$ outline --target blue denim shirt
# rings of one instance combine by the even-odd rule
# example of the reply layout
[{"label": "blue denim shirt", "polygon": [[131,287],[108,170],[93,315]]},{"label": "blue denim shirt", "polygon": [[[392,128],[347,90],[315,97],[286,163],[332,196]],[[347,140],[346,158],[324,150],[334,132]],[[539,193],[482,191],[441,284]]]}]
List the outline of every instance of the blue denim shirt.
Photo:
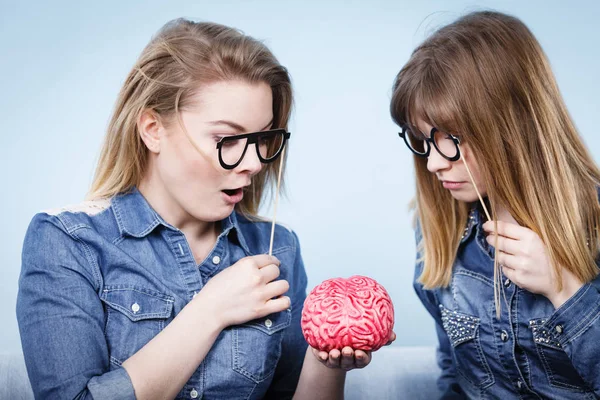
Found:
[{"label": "blue denim shirt", "polygon": [[[137,190],[103,201],[87,202],[79,206],[35,215],[25,237],[17,303],[17,315],[27,370],[37,399],[135,399],[132,382],[121,364],[160,332],[192,299],[214,275],[246,256],[268,252],[271,224],[266,222],[252,222],[234,212],[220,223],[222,231],[213,249],[201,264],[197,265],[184,234],[164,221],[150,206]],[[207,355],[176,398],[184,399],[230,399],[291,398],[296,388],[307,345],[301,333],[300,320],[307,282],[296,234],[277,225],[273,253],[281,262],[281,277],[290,283],[291,309],[223,330]]]},{"label": "blue denim shirt", "polygon": [[[501,319],[496,318],[493,290],[493,263],[494,249],[486,242],[481,212],[476,207],[471,213],[457,255],[449,287],[426,291],[417,280],[423,269],[423,262],[417,262],[414,285],[417,294],[434,319],[439,343],[437,354],[438,363],[442,371],[438,384],[446,399],[468,398],[473,399],[592,399],[600,397],[600,277],[585,285],[557,310],[545,296],[531,293],[518,287],[505,277],[502,278],[506,299],[501,295]],[[420,231],[417,227],[416,236],[420,239]]]}]

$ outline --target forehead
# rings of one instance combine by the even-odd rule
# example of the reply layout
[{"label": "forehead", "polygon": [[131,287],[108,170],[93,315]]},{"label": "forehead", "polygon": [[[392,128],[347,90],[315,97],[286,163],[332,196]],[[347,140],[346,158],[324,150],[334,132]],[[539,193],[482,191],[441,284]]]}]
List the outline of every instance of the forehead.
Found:
[{"label": "forehead", "polygon": [[417,118],[409,124],[409,127],[414,130],[415,129],[421,132],[421,133],[425,133],[429,134],[429,133],[433,128],[434,126],[430,123],[420,118]]},{"label": "forehead", "polygon": [[189,109],[195,113],[199,120],[206,123],[217,120],[227,120],[234,121],[239,125],[251,130],[260,130],[273,119],[273,100],[271,87],[264,82],[250,83],[243,81],[224,81],[205,85],[193,95]]}]

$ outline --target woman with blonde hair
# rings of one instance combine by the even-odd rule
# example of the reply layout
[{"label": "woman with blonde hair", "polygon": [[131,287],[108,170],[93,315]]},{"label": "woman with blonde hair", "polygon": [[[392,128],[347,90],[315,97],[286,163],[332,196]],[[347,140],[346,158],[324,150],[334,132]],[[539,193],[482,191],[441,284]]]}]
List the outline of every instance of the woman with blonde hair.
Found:
[{"label": "woman with blonde hair", "polygon": [[414,288],[434,320],[439,341],[438,360],[442,373],[438,382],[444,398],[538,398],[575,399],[600,397],[600,314],[599,241],[600,211],[599,198],[600,172],[585,147],[567,111],[545,54],[528,28],[516,18],[496,12],[473,12],[438,30],[418,47],[396,77],[391,104],[392,119],[401,127],[400,137],[414,154],[417,186],[415,199],[417,258]]},{"label": "woman with blonde hair", "polygon": [[169,23],[147,45],[122,87],[101,154],[88,202],[35,215],[25,238],[17,306],[17,315],[28,373],[36,398],[97,399],[251,399],[268,398],[329,399],[342,397],[346,370],[367,365],[371,361],[368,352],[346,348],[325,353],[308,348],[299,327],[307,280],[296,234],[278,225],[271,237],[271,224],[257,218],[260,202],[285,163],[279,162],[290,134],[286,129],[292,106],[292,90],[289,75],[263,44],[233,29],[217,24],[176,20]]}]

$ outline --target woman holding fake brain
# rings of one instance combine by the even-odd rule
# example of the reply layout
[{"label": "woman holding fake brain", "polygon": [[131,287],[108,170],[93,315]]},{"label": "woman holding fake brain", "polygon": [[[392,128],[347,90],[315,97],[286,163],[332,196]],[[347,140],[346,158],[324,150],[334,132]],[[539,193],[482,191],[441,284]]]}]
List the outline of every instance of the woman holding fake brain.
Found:
[{"label": "woman holding fake brain", "polygon": [[537,40],[520,20],[500,13],[477,11],[439,30],[418,47],[396,77],[390,113],[401,128],[401,138],[414,155],[417,183],[416,204],[418,253],[414,286],[422,302],[434,318],[439,341],[438,358],[442,373],[438,383],[444,398],[469,398],[576,399],[600,397],[600,309],[599,246],[600,211],[599,198],[600,172],[578,134],[562,100],[548,62]]},{"label": "woman holding fake brain", "polygon": [[35,215],[25,238],[17,308],[17,314],[28,373],[37,398],[117,399],[152,398],[257,399],[262,398],[341,399],[346,370],[363,367],[370,362],[370,352],[335,349],[328,353],[308,349],[300,328],[300,317],[306,294],[307,281],[296,234],[277,225],[271,257],[269,253],[271,225],[256,218],[264,190],[278,175],[281,155],[290,136],[286,129],[293,99],[289,75],[263,44],[226,26],[177,20],[166,25],[146,47],[123,85],[105,140],[88,203]]}]

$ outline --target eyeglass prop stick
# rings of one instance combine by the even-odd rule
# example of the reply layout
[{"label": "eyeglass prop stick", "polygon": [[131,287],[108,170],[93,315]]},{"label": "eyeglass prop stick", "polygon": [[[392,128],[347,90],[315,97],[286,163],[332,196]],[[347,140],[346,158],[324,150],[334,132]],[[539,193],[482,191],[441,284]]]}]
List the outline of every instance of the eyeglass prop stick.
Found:
[{"label": "eyeglass prop stick", "polygon": [[285,152],[286,148],[284,147],[280,156],[280,164],[278,174],[276,192],[275,194],[274,211],[272,222],[271,232],[270,239],[269,253],[270,257],[272,255],[274,235],[275,229],[277,210],[279,199],[279,193],[280,189],[281,177],[283,166],[283,161],[285,157]]},{"label": "eyeglass prop stick", "polygon": [[469,167],[465,160],[464,155],[462,151],[459,146],[462,155],[460,158],[465,166],[469,176],[472,182],[481,204],[487,217],[488,221],[492,220],[486,206],[478,189],[472,174]]},{"label": "eyeglass prop stick", "polygon": [[389,343],[393,333],[394,319],[394,308],[390,297],[385,288],[373,279],[365,276],[354,275],[347,279],[341,278],[336,278],[325,280],[311,291],[304,303],[301,320],[301,326],[304,337],[310,346],[321,351],[329,352],[334,349],[341,351],[344,347],[348,346],[355,350],[374,351]]},{"label": "eyeglass prop stick", "polygon": [[[506,296],[504,291],[504,287],[501,283],[501,277],[502,275],[501,266],[495,258],[494,263],[494,300],[496,305],[498,305],[496,309],[496,314],[497,318],[500,318],[500,291],[504,294],[504,298],[506,302]],[[492,219],[479,191],[476,184],[468,165],[465,160],[464,156],[460,156],[465,166],[479,199],[488,220],[488,221],[492,221]]]}]

